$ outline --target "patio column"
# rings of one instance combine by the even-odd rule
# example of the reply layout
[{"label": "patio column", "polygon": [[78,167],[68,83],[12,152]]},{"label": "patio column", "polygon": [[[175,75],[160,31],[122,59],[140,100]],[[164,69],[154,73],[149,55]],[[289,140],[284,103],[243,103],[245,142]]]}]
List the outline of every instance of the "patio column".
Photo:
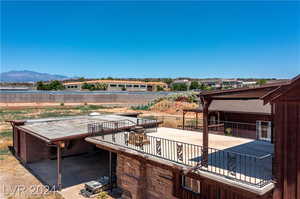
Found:
[{"label": "patio column", "polygon": [[209,99],[205,99],[204,97],[201,97],[201,101],[203,109],[203,143],[202,160],[202,165],[206,167],[208,166],[208,152],[209,154],[208,147],[208,113],[208,109],[210,104],[212,100],[208,98]]},{"label": "patio column", "polygon": [[60,190],[61,190],[62,186],[62,175],[61,173],[62,169],[61,160],[62,162],[61,150],[64,146],[64,143],[62,142],[58,142],[57,147],[57,189]]}]

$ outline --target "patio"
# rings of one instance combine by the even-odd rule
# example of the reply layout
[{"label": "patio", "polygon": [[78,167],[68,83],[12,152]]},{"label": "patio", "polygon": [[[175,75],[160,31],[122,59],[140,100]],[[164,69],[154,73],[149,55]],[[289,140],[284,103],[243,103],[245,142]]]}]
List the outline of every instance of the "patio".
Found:
[{"label": "patio", "polygon": [[[271,182],[272,176],[272,162],[273,146],[271,143],[249,139],[209,134],[209,146],[208,150],[209,154],[208,161],[208,167],[200,166],[198,169],[257,187],[262,187]],[[147,135],[144,139],[144,144],[138,140],[131,140],[135,138],[128,132],[123,132],[92,137],[87,138],[86,140],[92,142],[95,140],[109,143],[135,150],[136,151],[147,154],[180,164],[192,167],[197,166],[202,159],[202,133],[192,131],[160,127],[160,128],[148,130]]]}]

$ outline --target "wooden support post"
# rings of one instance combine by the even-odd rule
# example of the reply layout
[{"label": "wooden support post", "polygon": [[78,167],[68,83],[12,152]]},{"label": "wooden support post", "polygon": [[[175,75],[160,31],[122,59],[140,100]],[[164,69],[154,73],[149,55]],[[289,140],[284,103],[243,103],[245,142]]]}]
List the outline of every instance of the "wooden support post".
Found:
[{"label": "wooden support post", "polygon": [[198,112],[196,112],[196,129],[198,129]]},{"label": "wooden support post", "polygon": [[184,110],[183,112],[183,118],[182,125],[182,129],[185,129],[185,116],[186,112]]},{"label": "wooden support post", "polygon": [[203,143],[202,160],[202,165],[206,167],[208,166],[208,152],[209,154],[208,148],[208,144],[209,140],[208,135],[208,109],[211,102],[211,99],[206,99],[202,97],[201,99],[203,110]]},{"label": "wooden support post", "polygon": [[61,190],[62,186],[62,176],[61,172],[62,168],[61,161],[61,144],[60,141],[57,145],[57,189],[60,190]]},{"label": "wooden support post", "polygon": [[110,190],[112,194],[113,185],[112,178],[112,153],[113,152],[109,151],[109,176]]}]

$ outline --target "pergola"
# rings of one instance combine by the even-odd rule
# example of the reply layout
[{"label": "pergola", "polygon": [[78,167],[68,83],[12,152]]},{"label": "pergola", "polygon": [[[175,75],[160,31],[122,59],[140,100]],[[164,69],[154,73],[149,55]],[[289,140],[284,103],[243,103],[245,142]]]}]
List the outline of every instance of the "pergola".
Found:
[{"label": "pergola", "polygon": [[288,82],[283,82],[285,83],[268,84],[263,86],[252,88],[241,88],[225,90],[211,91],[201,92],[199,95],[202,106],[202,109],[198,109],[190,110],[191,112],[195,111],[198,115],[199,111],[203,113],[203,139],[202,166],[208,166],[208,143],[209,137],[208,132],[208,121],[209,107],[213,100],[254,100],[261,99],[268,94],[273,91],[280,88],[280,86],[282,86],[288,84]]}]

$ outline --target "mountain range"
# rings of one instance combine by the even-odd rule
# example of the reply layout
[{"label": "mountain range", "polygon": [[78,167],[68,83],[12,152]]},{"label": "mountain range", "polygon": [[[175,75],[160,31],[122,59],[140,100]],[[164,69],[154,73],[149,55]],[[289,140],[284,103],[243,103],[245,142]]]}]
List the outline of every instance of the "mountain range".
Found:
[{"label": "mountain range", "polygon": [[69,78],[66,76],[54,74],[45,73],[41,73],[27,70],[22,70],[24,71],[12,71],[0,73],[0,82],[33,82],[42,81],[57,80],[61,80]]}]

